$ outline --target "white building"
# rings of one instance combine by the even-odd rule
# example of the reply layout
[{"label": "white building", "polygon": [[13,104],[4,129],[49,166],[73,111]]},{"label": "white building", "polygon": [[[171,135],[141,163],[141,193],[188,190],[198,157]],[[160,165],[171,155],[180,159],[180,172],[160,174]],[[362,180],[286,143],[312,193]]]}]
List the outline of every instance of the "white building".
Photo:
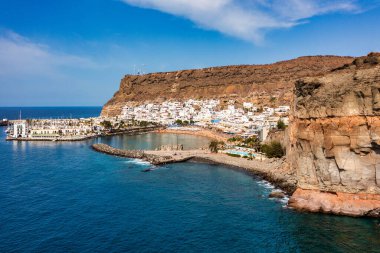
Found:
[{"label": "white building", "polygon": [[18,121],[13,121],[13,126],[12,131],[13,129],[11,136],[14,138],[26,138],[28,135],[28,131],[27,124],[26,120],[16,120]]}]

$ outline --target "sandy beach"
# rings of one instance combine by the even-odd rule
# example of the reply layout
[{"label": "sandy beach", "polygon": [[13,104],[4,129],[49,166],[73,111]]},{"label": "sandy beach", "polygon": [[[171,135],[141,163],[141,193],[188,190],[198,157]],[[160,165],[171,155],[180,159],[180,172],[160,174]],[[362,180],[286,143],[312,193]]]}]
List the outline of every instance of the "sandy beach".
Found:
[{"label": "sandy beach", "polygon": [[208,138],[226,142],[231,136],[228,135],[220,132],[214,131],[209,129],[199,128],[199,130],[189,130],[181,128],[176,129],[174,128],[168,128],[166,129],[157,130],[154,132],[159,133],[167,133],[184,134],[200,136],[206,137]]}]

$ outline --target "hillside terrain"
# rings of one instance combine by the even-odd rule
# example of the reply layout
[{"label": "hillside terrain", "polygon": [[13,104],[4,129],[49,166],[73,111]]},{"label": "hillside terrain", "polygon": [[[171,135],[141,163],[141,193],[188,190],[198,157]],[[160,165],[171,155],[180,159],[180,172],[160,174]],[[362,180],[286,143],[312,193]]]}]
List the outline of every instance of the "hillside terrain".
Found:
[{"label": "hillside terrain", "polygon": [[114,95],[106,104],[102,111],[102,116],[116,116],[120,114],[122,107],[126,104],[135,105],[150,101],[151,102],[160,102],[170,100],[200,99],[217,98],[224,100],[234,99],[238,102],[245,101],[253,102],[257,105],[262,106],[275,106],[289,104],[292,96],[292,91],[295,81],[304,77],[311,77],[324,75],[332,70],[341,66],[352,62],[353,58],[349,57],[327,56],[310,56],[266,65],[249,65],[218,67],[193,70],[185,70],[172,72],[154,73],[143,75],[126,75],[121,81],[119,90]]}]

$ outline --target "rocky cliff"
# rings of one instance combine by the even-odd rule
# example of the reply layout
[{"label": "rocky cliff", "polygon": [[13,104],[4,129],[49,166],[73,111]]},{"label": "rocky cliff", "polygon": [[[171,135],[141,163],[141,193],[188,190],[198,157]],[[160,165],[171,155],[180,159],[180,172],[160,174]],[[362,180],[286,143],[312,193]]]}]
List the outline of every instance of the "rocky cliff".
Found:
[{"label": "rocky cliff", "polygon": [[371,54],[367,56],[355,59],[352,64],[347,64],[322,77],[310,77],[302,79],[296,82],[293,109],[293,119],[289,130],[290,138],[290,145],[288,149],[288,160],[297,169],[298,187],[290,201],[290,205],[301,210],[315,211],[356,216],[380,216],[380,63],[380,54]]},{"label": "rocky cliff", "polygon": [[274,106],[282,104],[289,104],[292,96],[292,89],[295,81],[301,78],[309,76],[321,76],[338,67],[352,62],[352,58],[348,57],[326,56],[316,56],[312,57],[302,57],[292,60],[280,62],[268,65],[252,65],[236,66],[218,67],[195,70],[187,70],[163,73],[155,73],[143,75],[127,75],[121,81],[119,90],[114,95],[112,99],[107,102],[102,111],[102,116],[115,116],[120,114],[122,108],[126,103],[133,104],[137,104],[149,101],[181,100],[191,98],[201,99],[214,98],[241,100],[251,101],[259,105],[269,105]]}]

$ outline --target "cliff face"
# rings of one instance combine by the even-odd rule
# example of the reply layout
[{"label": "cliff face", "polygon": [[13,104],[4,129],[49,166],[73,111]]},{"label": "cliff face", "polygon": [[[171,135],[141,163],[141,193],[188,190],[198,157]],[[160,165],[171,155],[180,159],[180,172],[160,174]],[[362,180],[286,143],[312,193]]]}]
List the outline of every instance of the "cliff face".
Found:
[{"label": "cliff face", "polygon": [[[160,73],[155,73],[137,76],[129,75],[125,76],[121,81],[119,90],[114,95],[112,99],[107,102],[102,111],[102,116],[115,116],[120,114],[122,108],[126,103],[133,104],[137,104],[149,101],[153,101],[158,102],[168,100],[179,100],[192,98],[199,99],[217,98],[224,99],[244,100],[251,101],[259,105],[272,105],[289,104],[292,96],[292,89],[294,82],[300,78],[311,76],[319,76],[328,73],[330,70],[352,62],[352,58],[348,57],[324,56],[316,56],[314,57],[303,57],[288,61],[279,62],[274,64],[266,65],[254,65],[219,67],[195,70],[187,70],[174,72]],[[272,97],[278,98],[274,102]]]},{"label": "cliff face", "polygon": [[290,205],[296,208],[312,211],[330,212],[339,214],[379,216],[380,212],[380,66],[380,54],[370,54],[369,56],[356,59],[353,63],[340,68],[322,77],[316,78],[305,78],[296,82],[293,109],[294,109],[292,122],[289,130],[291,144],[288,148],[288,159],[297,170],[298,180],[298,189],[290,200]]}]

